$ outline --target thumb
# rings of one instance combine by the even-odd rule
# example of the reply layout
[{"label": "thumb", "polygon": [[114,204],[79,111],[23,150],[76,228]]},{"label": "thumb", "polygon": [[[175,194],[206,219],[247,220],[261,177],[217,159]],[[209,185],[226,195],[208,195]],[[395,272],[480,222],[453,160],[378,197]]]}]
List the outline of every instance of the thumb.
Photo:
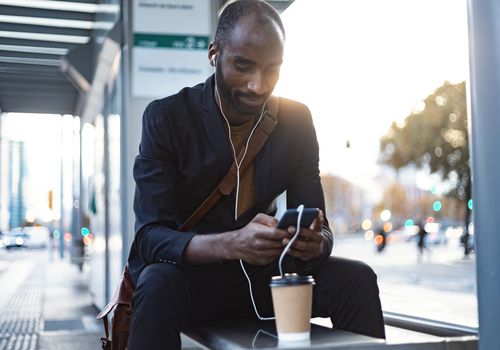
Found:
[{"label": "thumb", "polygon": [[322,210],[320,210],[318,214],[318,215],[313,222],[310,227],[311,230],[317,231],[322,230],[323,225],[324,221],[324,216]]}]

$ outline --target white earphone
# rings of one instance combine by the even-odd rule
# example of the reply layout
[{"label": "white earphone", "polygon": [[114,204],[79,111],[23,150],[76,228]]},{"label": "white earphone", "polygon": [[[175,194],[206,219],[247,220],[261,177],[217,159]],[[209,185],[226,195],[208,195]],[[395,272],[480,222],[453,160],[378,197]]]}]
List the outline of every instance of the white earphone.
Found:
[{"label": "white earphone", "polygon": [[[236,173],[237,177],[236,188],[235,209],[234,218],[235,222],[238,218],[238,205],[239,199],[240,177],[240,168],[245,158],[248,149],[249,143],[256,129],[260,123],[264,115],[265,105],[263,107],[259,119],[252,129],[245,146],[242,158],[238,161],[235,148],[232,139],[230,123],[224,113],[217,85],[217,79],[215,79],[215,96],[222,115],[227,125],[230,144],[233,152],[233,156],[236,167]],[[240,258],[239,262],[242,270],[247,280],[251,299],[255,314],[261,320],[274,320],[274,317],[265,317],[261,316],[257,309],[253,294],[251,281],[242,261]],[[217,65],[217,56],[215,53],[210,60],[211,65],[215,67],[215,75],[217,75],[216,65]]]},{"label": "white earphone", "polygon": [[220,111],[227,125],[229,139],[233,153],[233,157],[236,165],[237,175],[236,191],[236,195],[235,212],[234,219],[237,220],[238,216],[239,189],[240,187],[240,167],[244,160],[247,153],[249,144],[252,137],[256,129],[260,123],[264,115],[265,105],[263,107],[259,118],[257,122],[254,126],[246,142],[242,158],[238,161],[236,152],[235,147],[232,141],[232,137],[230,124],[223,110],[221,100],[216,82],[215,85],[215,95],[218,101]]}]

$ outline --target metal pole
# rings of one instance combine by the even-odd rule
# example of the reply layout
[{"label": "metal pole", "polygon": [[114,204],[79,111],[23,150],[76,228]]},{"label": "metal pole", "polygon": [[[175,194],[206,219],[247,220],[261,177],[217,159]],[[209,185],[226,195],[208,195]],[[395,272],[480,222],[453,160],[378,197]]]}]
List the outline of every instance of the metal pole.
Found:
[{"label": "metal pole", "polygon": [[3,143],[3,128],[2,126],[3,114],[0,108],[0,233],[3,226],[3,219],[2,215],[3,211],[3,194],[2,190],[3,176],[3,171],[2,162],[3,156],[2,152],[3,148],[2,149]]},{"label": "metal pole", "polygon": [[120,187],[121,191],[120,202],[121,218],[120,223],[121,227],[122,247],[122,265],[126,264],[133,237],[133,228],[128,226],[128,219],[130,214],[129,209],[130,198],[128,189],[131,185],[129,182],[129,176],[128,171],[129,167],[127,163],[128,157],[128,125],[130,98],[129,82],[131,81],[129,71],[130,60],[129,59],[129,52],[130,48],[129,44],[130,22],[129,18],[131,14],[128,0],[121,0],[121,7],[122,39],[122,50],[120,66],[121,76],[121,81],[116,85],[120,88],[121,94],[121,101],[120,105],[121,109],[120,116]]},{"label": "metal pole", "polygon": [[60,130],[60,134],[61,140],[60,154],[61,160],[60,158],[61,186],[61,215],[60,222],[59,243],[59,255],[62,260],[64,257],[64,200],[63,202],[64,194],[64,151],[65,147],[64,142],[64,118],[61,114]]},{"label": "metal pole", "polygon": [[110,94],[107,86],[104,90],[104,106],[103,111],[104,147],[104,162],[103,166],[104,170],[104,223],[105,247],[105,300],[110,300],[111,295],[110,286],[110,250],[109,246],[110,242],[110,210],[109,206],[110,186],[110,170],[109,161],[110,157],[109,150],[109,128],[110,102],[109,98]]},{"label": "metal pole", "polygon": [[500,349],[500,335],[498,328],[500,321],[500,241],[498,235],[498,200],[500,196],[500,184],[498,180],[500,176],[500,140],[498,135],[500,128],[500,20],[500,3],[496,0],[468,0],[470,68],[471,77],[470,84],[471,153],[472,157],[475,237],[476,241],[479,326],[479,350]]}]

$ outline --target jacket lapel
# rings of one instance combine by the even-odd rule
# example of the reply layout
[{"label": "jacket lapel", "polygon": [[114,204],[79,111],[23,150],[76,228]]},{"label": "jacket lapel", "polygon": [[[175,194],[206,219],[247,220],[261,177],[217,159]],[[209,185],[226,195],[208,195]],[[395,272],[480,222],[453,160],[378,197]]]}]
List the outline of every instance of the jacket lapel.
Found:
[{"label": "jacket lapel", "polygon": [[214,93],[214,77],[213,75],[207,79],[204,85],[203,92],[203,123],[209,140],[219,164],[220,168],[222,174],[226,173],[232,163],[232,154],[229,145],[227,134],[221,120],[220,112],[215,102]]},{"label": "jacket lapel", "polygon": [[260,202],[265,196],[268,191],[269,185],[270,173],[272,158],[272,145],[273,141],[271,135],[270,135],[266,143],[260,151],[256,156],[254,161],[255,167],[255,174],[256,198],[256,202]]},{"label": "jacket lapel", "polygon": [[[271,172],[271,167],[273,155],[273,140],[272,133],[269,135],[265,144],[255,158],[255,173],[256,177],[255,181],[256,187],[256,202],[258,202],[265,198],[269,190],[269,184]],[[279,101],[279,97],[272,96],[269,101],[270,105],[268,105],[269,109],[266,113],[268,113],[278,122]]]}]

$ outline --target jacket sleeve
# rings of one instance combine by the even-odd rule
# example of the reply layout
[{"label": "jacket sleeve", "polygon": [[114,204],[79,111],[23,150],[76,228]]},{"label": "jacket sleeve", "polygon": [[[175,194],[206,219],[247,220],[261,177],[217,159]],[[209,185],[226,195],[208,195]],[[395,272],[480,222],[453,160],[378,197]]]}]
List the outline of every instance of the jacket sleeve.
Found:
[{"label": "jacket sleeve", "polygon": [[136,218],[135,229],[135,243],[142,260],[147,264],[163,261],[179,264],[183,264],[183,253],[194,233],[178,231],[176,200],[176,183],[178,176],[178,169],[172,132],[169,127],[168,118],[161,101],[153,101],[146,109],[143,116],[143,126],[139,154],[135,160],[133,172],[136,185],[134,204],[134,210]]},{"label": "jacket sleeve", "polygon": [[324,224],[322,231],[324,243],[324,250],[322,255],[315,259],[306,262],[299,259],[295,259],[295,266],[300,273],[308,273],[328,258],[332,252],[333,244],[333,236],[326,217],[324,195],[320,179],[319,164],[319,148],[315,131],[311,115],[309,109],[305,106],[305,111],[300,121],[300,128],[297,134],[302,136],[297,138],[299,143],[296,149],[300,150],[301,153],[298,167],[295,171],[287,188],[287,208],[293,208],[297,207],[302,203],[305,207],[318,208],[322,210],[325,216]]}]

